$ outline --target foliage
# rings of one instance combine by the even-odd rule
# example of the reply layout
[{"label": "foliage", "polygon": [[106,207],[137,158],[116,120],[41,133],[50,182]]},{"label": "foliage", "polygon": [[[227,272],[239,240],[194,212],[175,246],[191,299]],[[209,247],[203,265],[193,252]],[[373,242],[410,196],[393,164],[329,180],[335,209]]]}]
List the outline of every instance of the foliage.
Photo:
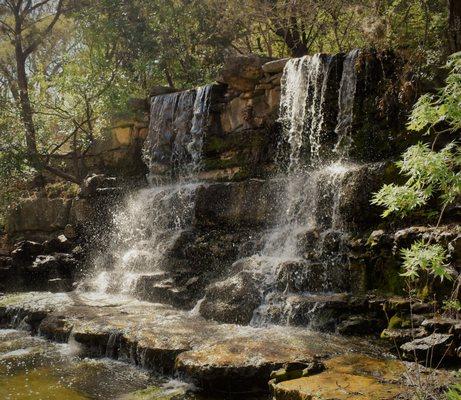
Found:
[{"label": "foliage", "polygon": [[461,400],[461,384],[456,384],[452,386],[451,386],[447,392],[446,393],[446,399],[449,400]]},{"label": "foliage", "polygon": [[410,119],[409,126],[410,130],[419,132],[425,130],[426,134],[430,133],[432,128],[436,127],[436,125],[442,122],[449,124],[449,130],[453,132],[461,129],[461,108],[459,103],[461,96],[461,51],[452,55],[447,64],[447,68],[451,71],[446,81],[446,85],[439,91],[437,95],[431,95],[427,94],[421,97],[415,106]]},{"label": "foliage", "polygon": [[457,313],[461,312],[461,302],[458,300],[448,300],[443,302],[443,309],[448,312],[452,312]]},{"label": "foliage", "polygon": [[[225,57],[229,55],[254,53],[271,57],[281,57],[317,52],[347,51],[355,47],[392,47],[428,58],[439,59],[446,46],[443,36],[448,24],[446,0],[392,0],[388,1],[358,0],[293,1],[289,0],[131,0],[56,0],[30,1],[11,0],[0,4],[0,182],[9,182],[22,177],[26,180],[41,165],[51,165],[64,172],[61,178],[79,181],[85,173],[85,154],[110,122],[113,115],[123,112],[129,97],[146,97],[154,85],[168,85],[179,89],[209,82],[216,77]],[[436,110],[440,98],[430,97],[422,100],[419,107],[436,112],[431,121],[440,120],[444,111],[450,124],[455,120],[455,96],[448,97],[454,90],[447,88],[444,108]],[[15,48],[19,37],[23,46],[23,69],[26,75],[21,82]],[[415,197],[422,204],[421,192],[413,188],[413,192],[407,189],[407,201],[398,208],[407,210]],[[457,77],[451,74],[449,85],[459,87],[459,68]],[[23,11],[22,16],[15,20],[14,3]],[[41,163],[32,162],[31,151],[37,153]],[[18,32],[14,32],[16,20],[24,24]],[[2,185],[0,196],[10,196],[2,193],[9,185]],[[20,93],[27,94],[25,103]],[[23,106],[30,102],[30,110]],[[389,187],[389,193],[398,189]]]},{"label": "foliage", "polygon": [[[427,134],[437,133],[431,147],[426,143],[419,143],[407,149],[397,166],[402,174],[407,177],[406,183],[402,185],[390,184],[383,187],[373,198],[372,203],[385,207],[383,218],[393,214],[404,218],[417,208],[427,205],[429,201],[434,198],[438,200],[440,204],[439,224],[446,208],[461,196],[461,148],[459,143],[451,142],[437,151],[435,147],[436,140],[441,133],[439,129],[440,123],[444,123],[444,133],[457,134],[461,126],[461,114],[459,103],[461,96],[461,56],[458,52],[452,56],[447,65],[450,70],[445,86],[435,95],[423,95],[413,109],[409,124],[409,129]],[[409,249],[403,249],[401,253],[403,260],[403,275],[411,282],[417,281],[423,271],[442,281],[453,279],[453,272],[447,261],[447,250],[439,244],[432,243],[428,240],[414,242]],[[451,306],[457,305],[452,302]]]},{"label": "foliage", "polygon": [[386,210],[381,214],[385,217],[394,214],[404,217],[417,208],[427,204],[428,200],[434,196],[438,196],[442,202],[443,207],[453,202],[461,193],[461,148],[454,143],[450,143],[439,151],[435,151],[426,143],[420,143],[410,147],[403,155],[402,160],[396,163],[400,172],[408,178],[407,182],[403,185],[390,184],[383,187],[373,198],[373,204],[384,206]]},{"label": "foliage", "polygon": [[[461,148],[459,143],[455,142],[450,143],[437,151],[426,143],[421,142],[407,149],[402,158],[397,164],[400,172],[408,178],[404,185],[398,185],[394,184],[386,185],[374,196],[372,203],[385,207],[383,218],[393,214],[404,217],[415,209],[424,205],[433,197],[437,197],[441,202],[442,210],[455,201],[461,194]],[[439,91],[438,95],[432,96],[426,95],[422,96],[413,109],[409,124],[409,129],[419,131],[426,129],[423,133],[428,134],[442,121],[448,125],[444,132],[455,133],[461,128],[461,109],[458,102],[461,97],[461,53],[452,55],[447,65],[450,69],[450,73],[446,81],[446,86]]]},{"label": "foliage", "polygon": [[401,252],[403,259],[403,265],[404,271],[401,275],[410,279],[411,280],[415,280],[420,277],[420,272],[425,271],[442,281],[445,279],[452,280],[452,272],[446,262],[447,254],[445,249],[440,244],[428,244],[423,241],[417,241],[408,249],[402,249]]}]

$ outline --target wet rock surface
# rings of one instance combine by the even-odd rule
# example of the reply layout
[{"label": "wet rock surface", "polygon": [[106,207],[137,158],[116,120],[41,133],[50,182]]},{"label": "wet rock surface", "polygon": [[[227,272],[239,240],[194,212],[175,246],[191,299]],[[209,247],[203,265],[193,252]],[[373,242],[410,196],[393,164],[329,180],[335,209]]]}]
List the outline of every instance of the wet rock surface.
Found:
[{"label": "wet rock surface", "polygon": [[15,246],[10,257],[4,258],[0,268],[0,274],[3,278],[2,283],[7,291],[48,290],[56,292],[71,291],[80,267],[82,255],[77,241],[71,240],[64,235],[60,235],[52,237],[41,243],[27,240],[18,242]]},{"label": "wet rock surface", "polygon": [[[413,393],[412,366],[397,360],[379,360],[360,354],[347,354],[324,361],[326,371],[299,378],[278,382],[274,379],[271,384],[275,400],[294,400],[317,399],[328,400],[371,399],[382,400],[386,399],[403,398]],[[449,374],[441,373],[437,377],[440,389],[452,379]],[[428,378],[434,372],[430,370],[422,370],[421,374]]]},{"label": "wet rock surface", "polygon": [[[107,356],[139,365],[155,371],[171,374],[178,371],[185,378],[212,391],[228,390],[242,391],[255,389],[265,391],[271,371],[294,362],[310,363],[319,358],[323,358],[366,347],[372,355],[375,351],[374,347],[364,342],[355,342],[307,330],[288,327],[253,328],[229,324],[217,324],[167,306],[127,299],[84,295],[73,292],[68,294],[32,293],[6,296],[0,299],[0,323],[2,327],[15,326],[27,327],[34,332],[40,332],[49,339],[60,341],[70,337],[69,341],[79,345],[83,355]],[[229,388],[229,379],[239,383],[238,387]]]},{"label": "wet rock surface", "polygon": [[251,321],[254,311],[260,303],[262,299],[257,283],[260,278],[257,273],[253,273],[243,271],[223,281],[221,281],[207,287],[204,300],[200,306],[200,314],[206,318],[221,322],[241,324],[247,324]]}]

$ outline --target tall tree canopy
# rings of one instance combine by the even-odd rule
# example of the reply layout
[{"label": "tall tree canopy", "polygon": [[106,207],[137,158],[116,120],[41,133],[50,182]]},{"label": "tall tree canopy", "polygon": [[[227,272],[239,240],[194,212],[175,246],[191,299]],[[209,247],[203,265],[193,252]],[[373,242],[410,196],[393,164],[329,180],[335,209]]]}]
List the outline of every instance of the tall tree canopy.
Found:
[{"label": "tall tree canopy", "polygon": [[358,46],[392,47],[420,60],[441,60],[459,46],[459,2],[449,0],[148,0],[0,0],[0,179],[10,184],[12,177],[29,173],[51,173],[67,181],[80,182],[85,174],[85,155],[113,114],[125,107],[128,98],[134,96],[146,97],[153,85],[168,85],[178,89],[212,81],[227,55],[253,53],[273,57],[298,56],[310,53],[346,51]]}]

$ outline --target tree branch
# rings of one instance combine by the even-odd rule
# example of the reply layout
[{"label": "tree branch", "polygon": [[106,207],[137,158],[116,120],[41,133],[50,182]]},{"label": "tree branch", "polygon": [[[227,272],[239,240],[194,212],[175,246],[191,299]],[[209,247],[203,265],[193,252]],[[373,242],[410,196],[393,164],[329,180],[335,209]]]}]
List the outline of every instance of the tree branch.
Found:
[{"label": "tree branch", "polygon": [[59,19],[62,13],[62,10],[63,0],[59,0],[58,5],[57,5],[55,14],[52,20],[45,30],[40,34],[39,35],[36,40],[31,43],[25,50],[24,53],[24,57],[27,58],[43,41],[46,35],[50,33]]}]

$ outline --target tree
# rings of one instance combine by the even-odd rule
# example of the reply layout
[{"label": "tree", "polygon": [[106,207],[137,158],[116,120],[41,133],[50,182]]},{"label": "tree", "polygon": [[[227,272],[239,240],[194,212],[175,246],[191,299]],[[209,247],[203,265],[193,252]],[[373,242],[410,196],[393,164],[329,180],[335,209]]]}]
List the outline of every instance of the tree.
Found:
[{"label": "tree", "polygon": [[40,1],[6,0],[0,9],[0,31],[11,43],[14,49],[14,65],[9,65],[3,61],[0,65],[1,70],[6,77],[12,95],[20,111],[21,118],[25,131],[27,155],[32,166],[39,171],[45,169],[67,180],[77,181],[75,177],[44,162],[39,153],[37,143],[37,134],[34,122],[34,111],[31,103],[28,74],[27,73],[28,61],[31,56],[42,44],[53,29],[64,11],[64,0],[44,0]]},{"label": "tree", "polygon": [[[0,59],[0,78],[6,83],[3,100],[0,106],[0,125],[3,132],[0,138],[0,154],[4,159],[12,149],[6,138],[12,136],[25,139],[14,141],[17,155],[22,155],[22,160],[38,172],[47,171],[65,180],[78,183],[85,175],[85,158],[94,141],[101,135],[104,125],[109,127],[109,115],[117,112],[125,105],[128,97],[139,92],[120,67],[122,59],[118,51],[119,41],[103,40],[88,29],[82,14],[90,5],[80,3],[78,7],[66,2],[61,3],[53,1],[22,4],[19,10],[20,16],[35,5],[34,14],[23,21],[20,40],[23,45],[23,56],[17,58],[11,32],[2,36]],[[3,27],[11,26],[15,20],[14,13],[5,7],[2,14]],[[8,169],[0,172],[8,175]],[[28,89],[20,92],[19,87]]]},{"label": "tree", "polygon": [[458,0],[448,0],[449,16],[449,39],[450,49],[452,53],[459,51],[461,51],[461,2]]}]

